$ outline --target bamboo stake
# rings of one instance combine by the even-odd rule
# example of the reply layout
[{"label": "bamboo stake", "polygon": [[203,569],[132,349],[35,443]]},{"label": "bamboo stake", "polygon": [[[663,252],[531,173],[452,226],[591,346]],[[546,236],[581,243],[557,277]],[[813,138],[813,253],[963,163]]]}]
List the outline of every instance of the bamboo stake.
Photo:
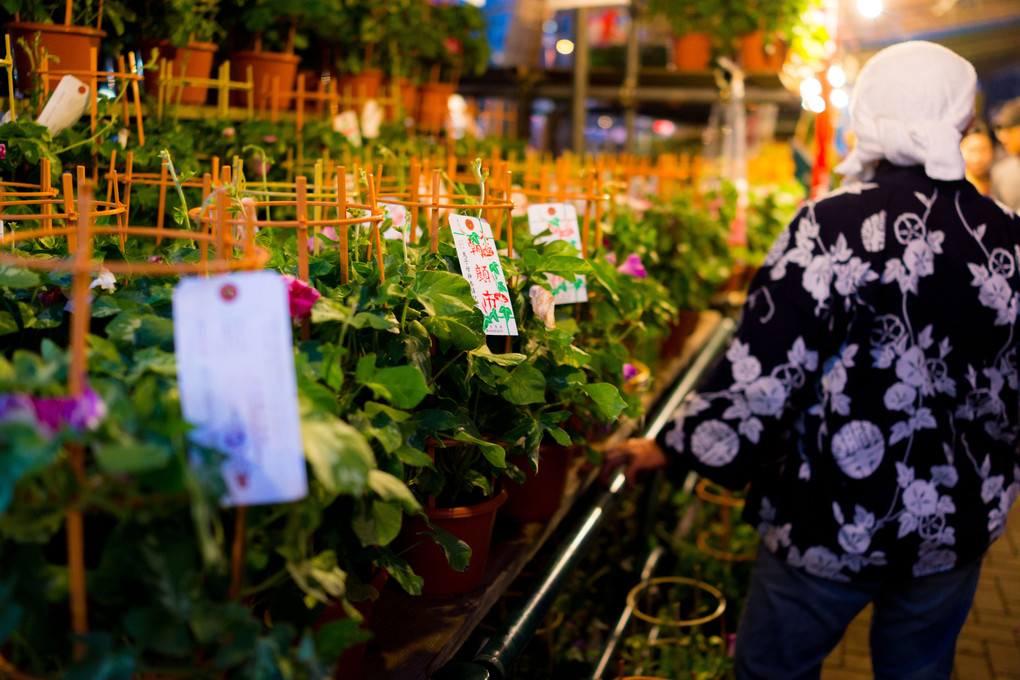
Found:
[{"label": "bamboo stake", "polygon": [[339,229],[338,234],[340,253],[341,275],[341,284],[349,284],[349,251],[347,213],[346,174],[345,166],[338,166],[336,178],[338,223]]},{"label": "bamboo stake", "polygon": [[[376,248],[376,261],[379,269],[380,283],[385,283],[386,278],[385,273],[383,253],[379,220],[372,220],[372,241],[374,241]],[[369,204],[373,218],[380,213],[377,203],[375,184],[373,175],[369,173],[368,182]]]},{"label": "bamboo stake", "polygon": [[440,196],[441,171],[434,168],[432,176],[432,211],[430,217],[430,252],[435,255],[438,251],[439,208]]}]

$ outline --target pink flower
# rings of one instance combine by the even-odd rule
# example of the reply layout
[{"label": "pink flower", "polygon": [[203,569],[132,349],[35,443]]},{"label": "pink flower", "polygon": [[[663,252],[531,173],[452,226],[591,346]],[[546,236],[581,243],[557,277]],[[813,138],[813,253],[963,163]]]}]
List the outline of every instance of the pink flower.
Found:
[{"label": "pink flower", "polygon": [[164,261],[162,257],[157,255],[153,255],[148,258],[147,259],[148,262],[153,263],[161,263]]},{"label": "pink flower", "polygon": [[262,176],[268,174],[271,167],[271,163],[267,160],[259,156],[254,162],[253,170],[256,174]]},{"label": "pink flower", "polygon": [[[319,230],[319,235],[324,237],[332,241],[337,242],[339,241],[338,235],[335,228],[331,226],[327,226]],[[316,238],[314,236],[308,238],[307,245],[309,252],[313,252]]]},{"label": "pink flower", "polygon": [[628,382],[638,376],[638,369],[631,363],[625,363],[623,366],[622,372],[624,380]]},{"label": "pink flower", "polygon": [[727,647],[726,652],[728,656],[732,658],[735,653],[736,637],[736,633],[727,633]]},{"label": "pink flower", "polygon": [[638,254],[631,253],[627,258],[624,263],[617,267],[618,272],[643,279],[647,277],[647,273]]},{"label": "pink flower", "polygon": [[264,142],[270,144],[277,142],[277,136],[272,134],[268,134],[270,135],[265,135],[263,139]]},{"label": "pink flower", "polygon": [[605,254],[606,261],[613,265],[617,265],[617,259],[614,252],[610,251]]},{"label": "pink flower", "polygon": [[223,137],[228,138],[232,138],[235,136],[236,132],[234,127],[230,126],[223,129],[221,133]]},{"label": "pink flower", "polygon": [[288,293],[291,318],[301,320],[309,317],[313,306],[315,302],[321,295],[318,291],[306,283],[291,275],[284,275],[283,277],[288,286]]},{"label": "pink flower", "polygon": [[0,143],[0,160],[4,159],[6,155],[6,146],[4,143]]},{"label": "pink flower", "polygon": [[444,46],[448,53],[455,55],[462,54],[462,46],[459,40],[452,38],[447,38],[444,42]]},{"label": "pink flower", "polygon": [[73,397],[31,398],[37,422],[48,433],[53,433],[66,426],[77,432],[96,430],[107,415],[106,406],[97,393],[87,386],[81,396]]},{"label": "pink flower", "polygon": [[52,288],[45,290],[40,290],[37,294],[37,298],[44,307],[51,307],[65,302],[67,298],[59,288]]}]

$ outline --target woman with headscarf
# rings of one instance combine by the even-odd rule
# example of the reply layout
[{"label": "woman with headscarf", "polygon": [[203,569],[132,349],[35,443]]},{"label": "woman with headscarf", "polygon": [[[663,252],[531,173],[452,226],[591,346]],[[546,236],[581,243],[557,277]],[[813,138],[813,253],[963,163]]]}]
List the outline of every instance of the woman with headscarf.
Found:
[{"label": "woman with headscarf", "polygon": [[605,472],[626,463],[628,476],[663,465],[680,478],[691,469],[734,490],[750,484],[743,516],[762,536],[744,616],[738,629],[735,664],[738,679],[818,679],[822,663],[859,611],[873,602],[871,649],[875,678],[949,679],[952,671],[956,639],[971,606],[985,551],[1003,533],[1005,519],[1020,490],[1017,318],[1020,299],[1020,220],[967,183],[959,143],[973,116],[976,76],[971,64],[945,48],[926,42],[907,42],[880,51],[861,69],[851,104],[851,129],[858,143],[837,170],[847,178],[840,190],[804,206],[776,241],[751,286],[741,323],[727,353],[655,441],[634,438],[607,454]]}]

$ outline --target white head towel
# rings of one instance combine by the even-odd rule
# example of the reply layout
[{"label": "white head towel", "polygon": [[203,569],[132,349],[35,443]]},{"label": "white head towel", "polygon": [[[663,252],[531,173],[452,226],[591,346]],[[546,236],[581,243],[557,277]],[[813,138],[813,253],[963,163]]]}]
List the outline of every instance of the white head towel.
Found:
[{"label": "white head towel", "polygon": [[873,162],[883,159],[900,166],[923,165],[928,176],[939,181],[964,179],[965,167],[960,148],[961,136],[973,118],[977,77],[973,65],[950,50],[934,43],[912,40],[883,49],[870,59],[859,74],[850,105],[850,128],[856,137],[856,147],[834,171],[851,179],[868,180],[873,174]]}]

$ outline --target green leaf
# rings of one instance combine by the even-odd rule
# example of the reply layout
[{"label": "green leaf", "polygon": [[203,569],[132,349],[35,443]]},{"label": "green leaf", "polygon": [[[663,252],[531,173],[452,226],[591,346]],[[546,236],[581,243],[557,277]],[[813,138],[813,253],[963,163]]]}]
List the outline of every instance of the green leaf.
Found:
[{"label": "green leaf", "polygon": [[391,312],[387,317],[376,313],[364,312],[360,312],[355,315],[351,321],[351,326],[358,329],[369,327],[378,330],[397,332],[398,325],[394,316]]},{"label": "green leaf", "polygon": [[541,371],[529,364],[521,364],[511,372],[504,382],[505,388],[501,394],[505,400],[513,404],[524,405],[545,402],[546,381],[545,376]]},{"label": "green leaf", "polygon": [[316,418],[303,418],[301,425],[306,457],[317,479],[329,492],[359,496],[363,494],[369,470],[375,468],[375,457],[363,435],[345,422],[322,412],[316,412]]},{"label": "green leaf", "polygon": [[472,552],[468,544],[447,531],[430,523],[429,529],[426,533],[440,548],[446,556],[449,566],[456,571],[465,571],[469,564]]},{"label": "green leaf", "polygon": [[156,346],[169,351],[174,349],[173,322],[169,319],[153,315],[143,315],[141,319],[141,323],[136,333],[137,344],[144,347]]},{"label": "green leaf", "polygon": [[30,288],[40,285],[40,278],[38,274],[32,271],[15,267],[7,266],[0,266],[0,286],[4,286],[12,288]]},{"label": "green leaf", "polygon": [[433,317],[456,317],[475,311],[475,302],[471,296],[470,287],[466,279],[453,273],[433,270],[427,270],[419,273],[409,290],[421,303],[428,314]]},{"label": "green leaf", "polygon": [[404,464],[415,467],[427,467],[432,465],[432,459],[424,452],[409,445],[402,445],[391,452]]},{"label": "green leaf", "polygon": [[394,501],[403,505],[407,512],[412,513],[419,512],[422,508],[410,490],[399,478],[381,470],[375,469],[369,471],[367,480],[369,487],[385,501]]},{"label": "green leaf", "polygon": [[422,593],[423,578],[415,574],[405,560],[394,555],[389,548],[383,548],[380,555],[374,563],[385,569],[389,574],[408,594],[416,596]]},{"label": "green leaf", "polygon": [[0,311],[0,335],[4,335],[12,333],[18,332],[19,328],[14,317],[10,312],[4,311]]},{"label": "green leaf", "polygon": [[176,376],[176,358],[175,354],[164,351],[156,347],[148,347],[135,353],[133,366],[127,378],[127,382],[133,382],[146,372],[151,372],[158,375],[171,376]]},{"label": "green leaf", "polygon": [[592,399],[596,412],[604,422],[609,422],[617,418],[626,406],[626,402],[621,397],[619,391],[614,385],[602,382],[584,385],[580,388]]},{"label": "green leaf", "polygon": [[518,353],[506,353],[496,354],[491,351],[487,345],[484,344],[468,352],[473,356],[480,358],[497,365],[506,367],[519,365],[528,358],[526,355]]},{"label": "green leaf", "polygon": [[456,433],[453,438],[457,441],[476,444],[482,454],[491,465],[498,468],[506,468],[505,455],[505,451],[503,447],[473,436],[462,430]]},{"label": "green leaf", "polygon": [[342,305],[332,300],[325,298],[318,298],[311,309],[311,323],[322,323],[331,321],[346,322],[350,319],[350,311]]},{"label": "green leaf", "polygon": [[329,664],[336,661],[342,652],[349,648],[366,641],[372,637],[372,632],[365,630],[361,630],[359,626],[360,622],[353,619],[347,618],[329,622],[315,632],[315,647],[318,657]]},{"label": "green leaf", "polygon": [[[428,388],[421,373],[411,366],[399,366],[377,369],[370,379],[362,382],[371,389],[376,398],[382,397],[388,400],[394,407],[407,409],[416,407],[428,393]],[[359,374],[361,366],[359,361]]]},{"label": "green leaf", "polygon": [[481,313],[476,310],[477,314],[465,315],[458,317],[424,317],[421,322],[424,327],[440,341],[452,344],[460,350],[470,350],[476,348],[484,342],[483,326]]},{"label": "green leaf", "polygon": [[374,521],[377,539],[377,545],[384,546],[390,544],[400,532],[403,516],[403,512],[398,502],[391,503],[374,500],[372,504],[372,514]]},{"label": "green leaf", "polygon": [[109,474],[134,474],[163,467],[173,456],[173,450],[168,446],[150,442],[115,442],[117,443],[94,444],[93,448],[100,469]]}]

